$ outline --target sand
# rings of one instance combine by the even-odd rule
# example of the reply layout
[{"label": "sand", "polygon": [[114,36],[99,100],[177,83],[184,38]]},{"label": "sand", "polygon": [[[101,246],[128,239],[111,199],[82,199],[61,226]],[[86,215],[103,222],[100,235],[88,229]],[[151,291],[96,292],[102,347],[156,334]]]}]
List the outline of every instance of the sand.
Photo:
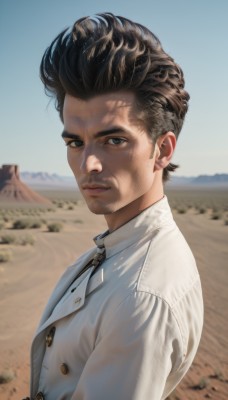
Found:
[{"label": "sand", "polygon": [[[25,231],[33,235],[35,242],[34,246],[1,245],[1,249],[4,247],[11,248],[12,260],[6,263],[0,263],[0,306],[1,310],[0,329],[0,375],[6,373],[13,378],[9,383],[0,384],[0,400],[15,399],[21,399],[29,394],[29,349],[32,337],[45,304],[54,285],[67,266],[73,262],[82,252],[93,245],[92,239],[94,235],[106,229],[104,218],[89,213],[84,205],[80,204],[72,210],[64,209],[59,209],[54,213],[45,214],[45,219],[56,220],[62,220],[64,224],[64,231],[57,233],[48,233],[45,226],[40,229]],[[183,232],[195,255],[201,277],[204,295],[205,309],[205,321],[203,334],[198,353],[187,375],[169,399],[191,400],[210,398],[218,400],[227,400],[228,387],[227,320],[227,291],[228,269],[227,258],[228,252],[227,245],[228,229],[223,220],[212,221],[208,214],[198,215],[194,210],[190,210],[185,214],[178,214],[174,212],[174,216],[180,228]],[[10,231],[14,234],[20,236],[26,232],[20,231]]]}]

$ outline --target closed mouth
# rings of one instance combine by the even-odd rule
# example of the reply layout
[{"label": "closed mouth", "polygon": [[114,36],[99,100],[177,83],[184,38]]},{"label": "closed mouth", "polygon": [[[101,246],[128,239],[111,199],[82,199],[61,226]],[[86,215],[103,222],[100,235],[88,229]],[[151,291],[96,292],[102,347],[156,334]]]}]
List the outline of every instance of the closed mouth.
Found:
[{"label": "closed mouth", "polygon": [[90,185],[86,184],[82,186],[82,190],[85,194],[86,196],[90,196],[95,197],[99,196],[107,192],[110,188],[110,187],[102,185],[96,184],[92,184]]},{"label": "closed mouth", "polygon": [[107,185],[102,185],[94,183],[95,184],[86,184],[82,185],[82,189],[85,190],[106,190],[110,188],[111,187],[105,186]]}]

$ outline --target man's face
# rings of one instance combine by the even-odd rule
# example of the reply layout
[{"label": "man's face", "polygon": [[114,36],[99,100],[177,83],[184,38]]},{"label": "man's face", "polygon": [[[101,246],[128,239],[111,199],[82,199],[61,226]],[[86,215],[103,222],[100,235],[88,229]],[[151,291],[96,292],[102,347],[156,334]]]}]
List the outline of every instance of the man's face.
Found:
[{"label": "man's face", "polygon": [[105,215],[107,222],[119,220],[114,226],[120,225],[135,216],[142,210],[153,203],[154,163],[154,145],[141,123],[137,118],[134,94],[126,92],[119,92],[94,97],[85,102],[69,95],[65,97],[63,112],[64,130],[62,135],[67,146],[68,161],[77,181],[80,190],[89,208],[93,213]]}]

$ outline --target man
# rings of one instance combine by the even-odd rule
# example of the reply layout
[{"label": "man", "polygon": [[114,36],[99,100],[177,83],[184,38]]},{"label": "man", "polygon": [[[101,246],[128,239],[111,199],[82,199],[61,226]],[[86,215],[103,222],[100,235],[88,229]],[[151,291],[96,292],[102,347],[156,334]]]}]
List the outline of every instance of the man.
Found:
[{"label": "man", "polygon": [[63,31],[45,52],[41,65],[41,77],[47,91],[55,96],[57,109],[64,126],[62,136],[67,147],[68,162],[74,174],[81,192],[90,210],[96,214],[104,214],[109,230],[95,238],[96,247],[80,257],[65,273],[57,285],[48,303],[33,341],[31,353],[31,398],[50,400],[70,399],[77,400],[158,400],[166,398],[182,378],[192,363],[199,343],[202,328],[203,308],[200,280],[192,253],[175,223],[163,190],[163,183],[177,166],[170,163],[188,106],[189,95],[185,90],[182,70],[162,48],[158,39],[146,28],[125,18],[106,13],[77,20],[71,32]]}]

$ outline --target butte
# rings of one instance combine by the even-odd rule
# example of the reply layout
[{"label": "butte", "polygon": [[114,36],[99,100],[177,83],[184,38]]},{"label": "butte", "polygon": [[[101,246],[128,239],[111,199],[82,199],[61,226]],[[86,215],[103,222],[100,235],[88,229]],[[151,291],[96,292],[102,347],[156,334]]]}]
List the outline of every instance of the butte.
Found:
[{"label": "butte", "polygon": [[21,181],[19,171],[19,167],[16,165],[3,165],[0,169],[0,202],[9,203],[29,203],[38,204],[49,205],[52,203],[48,199],[40,195],[25,184]]}]

